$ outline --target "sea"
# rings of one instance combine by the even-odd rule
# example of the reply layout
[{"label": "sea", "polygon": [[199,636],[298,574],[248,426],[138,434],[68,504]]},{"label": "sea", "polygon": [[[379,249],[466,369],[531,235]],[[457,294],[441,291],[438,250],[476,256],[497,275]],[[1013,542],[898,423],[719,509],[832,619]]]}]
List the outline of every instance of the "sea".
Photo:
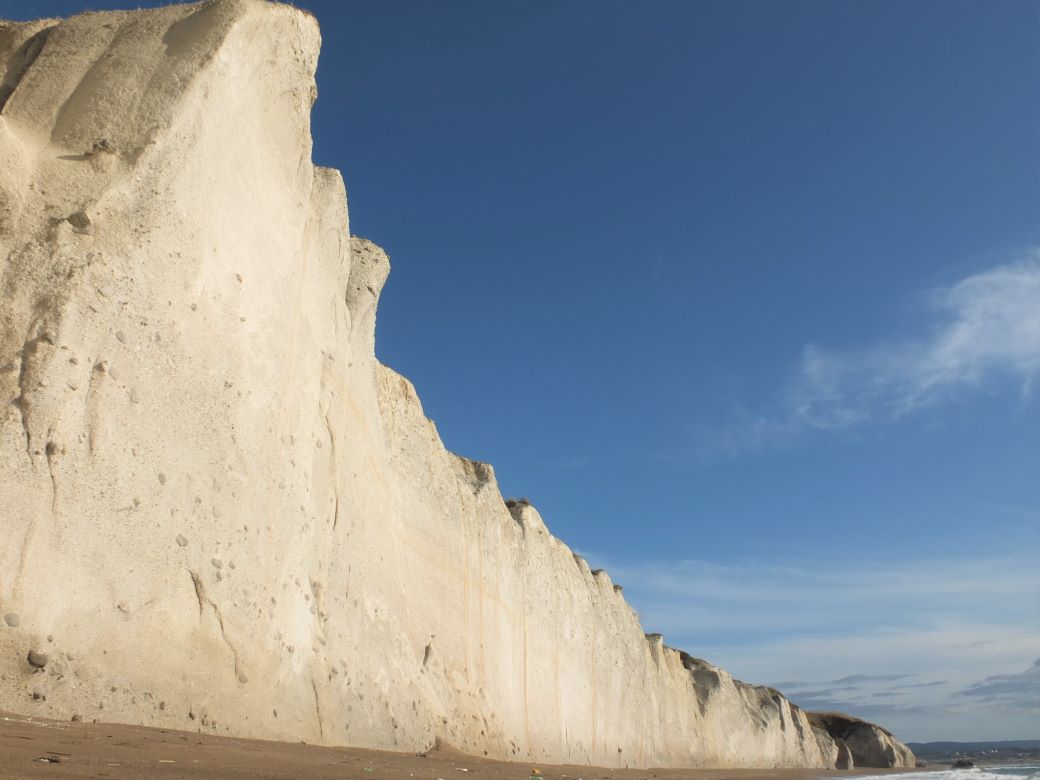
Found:
[{"label": "sea", "polygon": [[[900,773],[894,776],[901,780],[1040,780],[1040,763],[982,766],[969,769],[940,769]],[[835,775],[834,780],[840,780]]]}]

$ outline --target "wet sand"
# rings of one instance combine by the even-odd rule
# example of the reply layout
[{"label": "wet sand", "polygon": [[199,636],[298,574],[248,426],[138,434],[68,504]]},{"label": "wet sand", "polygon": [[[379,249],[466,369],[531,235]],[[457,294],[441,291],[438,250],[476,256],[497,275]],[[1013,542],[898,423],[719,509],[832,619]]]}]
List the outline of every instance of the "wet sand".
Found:
[{"label": "wet sand", "polygon": [[113,724],[69,722],[0,714],[0,778],[259,778],[263,779],[334,778],[341,780],[375,780],[379,778],[414,778],[418,780],[460,780],[464,777],[527,780],[535,765],[547,780],[659,779],[664,780],[812,780],[820,777],[871,774],[891,774],[900,770],[862,770],[848,773],[834,770],[713,770],[639,769],[613,770],[584,766],[557,766],[495,761],[469,756],[449,748],[437,749],[423,756],[348,748],[337,748],[212,736],[199,733]]}]

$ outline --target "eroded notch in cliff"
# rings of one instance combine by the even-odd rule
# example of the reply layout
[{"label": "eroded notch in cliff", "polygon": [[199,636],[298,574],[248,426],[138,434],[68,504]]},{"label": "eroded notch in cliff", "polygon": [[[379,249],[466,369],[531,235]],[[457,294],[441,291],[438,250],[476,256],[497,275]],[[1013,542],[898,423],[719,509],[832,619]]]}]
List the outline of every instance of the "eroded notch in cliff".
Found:
[{"label": "eroded notch in cliff", "polygon": [[193,583],[194,589],[198,603],[200,618],[203,613],[205,604],[207,600],[204,587],[197,572],[189,570],[190,575]]},{"label": "eroded notch in cliff", "polygon": [[696,658],[683,651],[679,650],[682,666],[690,672],[700,714],[704,716],[707,711],[707,702],[721,689],[721,678],[715,667],[702,659]]},{"label": "eroded notch in cliff", "polygon": [[319,696],[316,684],[312,678],[311,682],[311,686],[313,694],[316,717],[320,735],[323,741],[324,739],[324,734],[323,719],[320,704]]},{"label": "eroded notch in cliff", "polygon": [[228,636],[225,625],[223,616],[219,608],[213,600],[209,598],[199,573],[193,570],[189,570],[199,607],[200,620],[204,612],[206,606],[210,607],[216,619],[222,639],[232,654],[234,663],[234,673],[239,682],[244,683],[248,681],[244,672],[241,668],[239,652]]},{"label": "eroded notch in cliff", "polygon": [[18,86],[43,49],[53,28],[53,24],[42,29],[25,41],[9,60],[4,76],[0,84],[0,113],[2,113],[7,103],[16,90]]},{"label": "eroded notch in cliff", "polygon": [[523,513],[526,508],[531,506],[530,500],[524,496],[519,498],[509,498],[504,501],[505,505],[513,520],[526,532],[526,528],[523,517]]},{"label": "eroded notch in cliff", "polygon": [[456,459],[457,471],[462,478],[470,487],[474,495],[478,495],[483,488],[495,480],[494,470],[492,465],[461,456],[455,453],[449,453]]},{"label": "eroded notch in cliff", "polygon": [[63,451],[56,441],[51,438],[54,434],[53,426],[48,432],[48,441],[45,447],[46,458],[51,485],[52,494],[51,499],[51,507],[52,513],[56,511],[57,507],[58,493],[58,485],[55,470],[58,458]]},{"label": "eroded notch in cliff", "polygon": [[341,504],[337,450],[335,433],[329,415],[329,408],[331,408],[331,398],[335,396],[330,396],[330,402],[323,411],[323,419],[329,441],[330,453],[330,463],[332,474],[332,484],[334,503],[332,523],[333,531],[338,527],[341,511]]},{"label": "eroded notch in cliff", "polygon": [[[24,341],[20,356],[18,383],[19,395],[14,401],[19,410],[26,446],[26,453],[34,467],[32,427],[30,418],[32,413],[34,386],[39,384],[40,362],[39,352],[42,346],[54,347],[57,338],[48,328],[39,328],[39,320],[34,320]],[[38,335],[31,335],[35,330]]]},{"label": "eroded notch in cliff", "polygon": [[425,669],[429,664],[431,660],[433,651],[432,642],[432,638],[431,641],[426,644],[424,650],[424,654],[422,662],[422,668]]}]

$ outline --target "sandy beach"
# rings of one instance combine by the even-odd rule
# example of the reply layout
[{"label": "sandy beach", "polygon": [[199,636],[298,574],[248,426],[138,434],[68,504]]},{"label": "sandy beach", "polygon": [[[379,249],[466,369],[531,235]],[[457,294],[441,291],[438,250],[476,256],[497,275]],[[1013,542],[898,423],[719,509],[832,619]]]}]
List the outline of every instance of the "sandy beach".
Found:
[{"label": "sandy beach", "polygon": [[[338,778],[342,780],[371,780],[375,778],[416,778],[420,780],[451,780],[472,775],[507,780],[528,780],[533,765],[476,758],[445,747],[422,756],[349,748],[337,748],[211,736],[200,733],[115,724],[67,722],[2,714],[0,718],[0,778],[66,777],[71,778],[305,778]],[[805,780],[838,775],[888,774],[901,770],[865,770],[843,773],[832,770],[719,770],[633,769],[613,770],[593,767],[536,765],[547,780],[601,780],[607,778],[658,778],[662,780]]]}]

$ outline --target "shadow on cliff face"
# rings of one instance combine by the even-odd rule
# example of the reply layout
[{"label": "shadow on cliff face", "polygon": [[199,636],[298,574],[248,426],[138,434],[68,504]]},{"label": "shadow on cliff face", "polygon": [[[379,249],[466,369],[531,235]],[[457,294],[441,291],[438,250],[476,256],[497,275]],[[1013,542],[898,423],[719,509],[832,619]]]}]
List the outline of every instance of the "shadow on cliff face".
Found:
[{"label": "shadow on cliff face", "polygon": [[892,733],[882,727],[843,713],[835,712],[807,712],[810,724],[827,732],[839,747],[839,755],[843,754],[845,748],[850,759],[848,766],[840,766],[844,762],[840,760],[838,768],[867,767],[885,768],[912,767],[916,764],[912,752],[894,737]]},{"label": "shadow on cliff face", "polygon": [[812,723],[830,733],[832,737],[846,739],[860,728],[870,726],[877,729],[890,738],[893,734],[883,727],[872,724],[850,715],[838,712],[810,712],[808,714]]}]

